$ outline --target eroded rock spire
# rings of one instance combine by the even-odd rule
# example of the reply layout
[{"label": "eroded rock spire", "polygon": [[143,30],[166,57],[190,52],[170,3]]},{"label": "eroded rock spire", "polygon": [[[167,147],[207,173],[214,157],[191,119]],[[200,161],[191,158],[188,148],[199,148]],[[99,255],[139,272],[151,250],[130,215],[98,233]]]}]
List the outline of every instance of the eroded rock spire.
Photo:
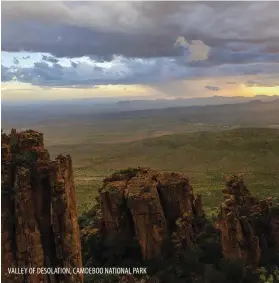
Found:
[{"label": "eroded rock spire", "polygon": [[48,267],[73,268],[82,266],[79,229],[77,220],[76,201],[71,157],[59,155],[55,161],[51,161],[48,152],[44,147],[43,137],[41,133],[31,130],[19,132],[13,129],[9,135],[2,134],[2,163],[1,172],[2,182],[1,186],[2,200],[2,281],[6,283],[13,282],[25,283],[52,282],[50,283],[67,282],[72,283],[83,282],[83,276],[71,274],[26,274],[16,276],[7,272],[9,267]]}]

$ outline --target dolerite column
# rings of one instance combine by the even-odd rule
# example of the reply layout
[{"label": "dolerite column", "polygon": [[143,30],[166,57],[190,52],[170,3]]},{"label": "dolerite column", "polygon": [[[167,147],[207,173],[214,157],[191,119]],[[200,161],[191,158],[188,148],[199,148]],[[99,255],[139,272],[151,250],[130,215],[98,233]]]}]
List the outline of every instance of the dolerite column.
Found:
[{"label": "dolerite column", "polygon": [[13,179],[12,181],[13,173],[13,167],[11,162],[7,160],[4,160],[2,155],[1,174],[1,271],[1,281],[6,283],[19,282],[23,282],[23,276],[19,275],[9,274],[7,269],[16,267],[16,263],[15,236],[15,225],[14,204],[13,200],[12,191]]},{"label": "dolerite column", "polygon": [[30,272],[20,275],[8,273],[8,268],[27,268],[48,267],[52,268],[61,267],[78,268],[82,267],[81,256],[81,249],[76,207],[76,200],[71,157],[61,155],[54,161],[50,160],[48,152],[44,147],[43,134],[30,130],[18,132],[13,129],[10,135],[2,134],[1,155],[1,192],[2,198],[1,217],[2,221],[1,234],[2,245],[1,282],[10,283],[83,283],[83,275],[63,274],[44,274]]},{"label": "dolerite column", "polygon": [[[58,260],[60,266],[71,268],[76,267],[82,267],[81,256],[81,251],[79,229],[77,218],[76,203],[75,188],[73,179],[72,162],[70,156],[59,155],[56,159],[56,161],[52,163],[53,168],[51,176],[52,190],[52,222],[56,248],[56,253]],[[82,274],[63,275],[63,282],[68,283],[76,283],[83,282],[83,278]]]},{"label": "dolerite column", "polygon": [[[31,186],[31,178],[29,169],[24,167],[18,167],[16,171],[15,184],[15,194],[14,198],[15,216],[16,221],[15,226],[15,233],[17,250],[16,255],[18,267],[31,267],[35,268],[44,266],[44,257],[40,231],[35,217],[35,212],[32,189]],[[36,272],[35,274],[29,273],[24,275],[25,279],[24,282],[33,283],[44,282],[44,275]]]}]

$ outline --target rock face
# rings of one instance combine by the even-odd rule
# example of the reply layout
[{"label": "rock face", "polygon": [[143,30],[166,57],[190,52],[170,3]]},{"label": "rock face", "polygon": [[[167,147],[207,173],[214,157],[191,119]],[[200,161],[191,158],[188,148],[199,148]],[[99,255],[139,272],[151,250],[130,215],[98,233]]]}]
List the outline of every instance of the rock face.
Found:
[{"label": "rock face", "polygon": [[26,267],[54,267],[70,268],[82,266],[79,230],[77,219],[75,190],[71,160],[70,156],[58,156],[55,161],[51,161],[48,152],[44,147],[43,134],[30,130],[18,133],[13,129],[10,135],[2,134],[1,152],[2,156],[1,177],[2,209],[1,213],[2,225],[2,281],[6,283],[11,282],[27,283],[49,282],[53,283],[64,282],[83,282],[82,275],[60,274],[46,275],[37,273],[33,274],[16,275],[8,274],[8,268],[13,267],[21,268]]},{"label": "rock face", "polygon": [[258,265],[262,255],[269,248],[273,250],[279,249],[279,214],[278,207],[272,203],[271,199],[260,201],[256,198],[252,196],[244,184],[243,179],[238,176],[234,176],[227,181],[227,185],[223,192],[225,200],[220,209],[219,227],[221,231],[221,243],[224,257],[227,258],[241,259],[247,264],[254,265]]},{"label": "rock face", "polygon": [[[172,234],[176,229],[176,220],[186,214],[189,216],[189,233],[195,233],[194,220],[199,217],[204,218],[204,213],[202,207],[200,196],[195,197],[191,186],[188,179],[182,174],[175,173],[159,172],[149,169],[139,168],[137,169],[130,169],[113,174],[111,177],[105,179],[103,186],[100,190],[100,196],[101,206],[105,230],[108,233],[121,233],[123,237],[131,238],[135,236],[141,247],[142,255],[146,260],[160,255],[163,242],[167,236]],[[194,237],[189,236],[190,241],[194,241]]]}]

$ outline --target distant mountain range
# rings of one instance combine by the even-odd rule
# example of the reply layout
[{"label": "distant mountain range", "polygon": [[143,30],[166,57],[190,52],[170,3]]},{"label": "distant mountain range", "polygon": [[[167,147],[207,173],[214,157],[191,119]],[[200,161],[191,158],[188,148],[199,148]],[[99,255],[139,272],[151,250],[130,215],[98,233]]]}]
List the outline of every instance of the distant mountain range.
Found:
[{"label": "distant mountain range", "polygon": [[259,101],[266,102],[275,100],[279,99],[279,95],[268,96],[266,95],[257,95],[253,97],[236,96],[232,97],[218,96],[207,97],[189,98],[166,99],[146,100],[129,100],[121,101],[117,102],[118,107],[122,110],[133,110],[154,109],[170,107],[196,106],[215,105],[230,104],[243,103],[251,101]]},{"label": "distant mountain range", "polygon": [[103,97],[75,99],[69,100],[54,100],[20,101],[9,101],[1,100],[2,107],[8,107],[12,106],[16,107],[20,106],[24,107],[35,106],[35,105],[44,107],[49,106],[73,106],[80,107],[81,105],[84,110],[91,109],[95,107],[101,110],[106,109],[110,110],[114,108],[122,110],[129,108],[129,110],[136,109],[148,109],[157,108],[189,106],[201,106],[210,105],[231,104],[247,102],[256,100],[260,100],[264,102],[279,99],[279,95],[274,95],[270,96],[264,95],[257,95],[252,97],[238,96],[215,96],[207,97],[187,98],[165,99],[138,99],[122,100],[121,101],[122,97],[117,97],[111,98]]},{"label": "distant mountain range", "polygon": [[30,124],[38,120],[42,121],[60,119],[60,118],[75,119],[84,115],[90,117],[101,115],[103,117],[109,116],[114,114],[122,116],[126,114],[132,117],[141,113],[150,116],[150,111],[156,113],[161,110],[164,111],[163,116],[170,111],[175,112],[183,111],[194,113],[202,111],[204,106],[208,109],[224,105],[224,110],[231,106],[235,109],[244,107],[246,110],[247,104],[271,104],[279,109],[279,96],[272,96],[259,95],[252,97],[226,97],[216,96],[200,98],[191,98],[187,99],[181,98],[169,100],[170,99],[143,100],[109,101],[103,104],[101,100],[87,99],[44,101],[38,101],[31,103],[8,103],[4,101],[1,102],[1,111],[2,125],[17,125],[22,122]]}]

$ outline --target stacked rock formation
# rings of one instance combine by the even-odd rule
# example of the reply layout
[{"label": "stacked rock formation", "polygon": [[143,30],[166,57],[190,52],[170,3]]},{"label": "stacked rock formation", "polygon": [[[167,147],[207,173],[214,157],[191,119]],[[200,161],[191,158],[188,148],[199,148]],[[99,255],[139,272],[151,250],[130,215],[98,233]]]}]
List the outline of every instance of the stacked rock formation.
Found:
[{"label": "stacked rock formation", "polygon": [[82,266],[79,230],[77,218],[75,190],[71,160],[70,156],[58,156],[55,161],[51,161],[48,152],[44,147],[42,134],[31,130],[19,132],[13,129],[9,135],[2,134],[1,151],[2,157],[1,178],[2,208],[1,212],[2,226],[2,281],[6,283],[12,282],[27,283],[49,282],[53,283],[64,282],[83,282],[83,275],[65,274],[47,274],[29,273],[17,276],[8,272],[8,268],[38,268],[42,267],[57,268],[70,268]]},{"label": "stacked rock formation", "polygon": [[225,200],[220,209],[219,227],[221,231],[221,241],[224,258],[243,260],[246,264],[254,265],[254,266],[258,265],[262,255],[268,247],[272,247],[273,252],[279,249],[279,212],[277,204],[273,204],[271,199],[261,201],[251,195],[240,176],[234,176],[227,181],[227,185],[223,192]]},{"label": "stacked rock formation", "polygon": [[[146,260],[160,255],[163,242],[168,235],[175,231],[177,219],[186,214],[191,218],[188,231],[189,234],[195,233],[194,220],[199,217],[204,217],[201,201],[199,196],[195,197],[191,186],[188,179],[183,174],[175,173],[159,172],[148,169],[140,168],[121,171],[104,180],[103,186],[100,190],[100,199],[103,218],[105,229],[107,233],[121,233],[123,237],[131,238],[135,236],[141,247],[142,255]],[[190,235],[189,239],[194,239]]]}]

